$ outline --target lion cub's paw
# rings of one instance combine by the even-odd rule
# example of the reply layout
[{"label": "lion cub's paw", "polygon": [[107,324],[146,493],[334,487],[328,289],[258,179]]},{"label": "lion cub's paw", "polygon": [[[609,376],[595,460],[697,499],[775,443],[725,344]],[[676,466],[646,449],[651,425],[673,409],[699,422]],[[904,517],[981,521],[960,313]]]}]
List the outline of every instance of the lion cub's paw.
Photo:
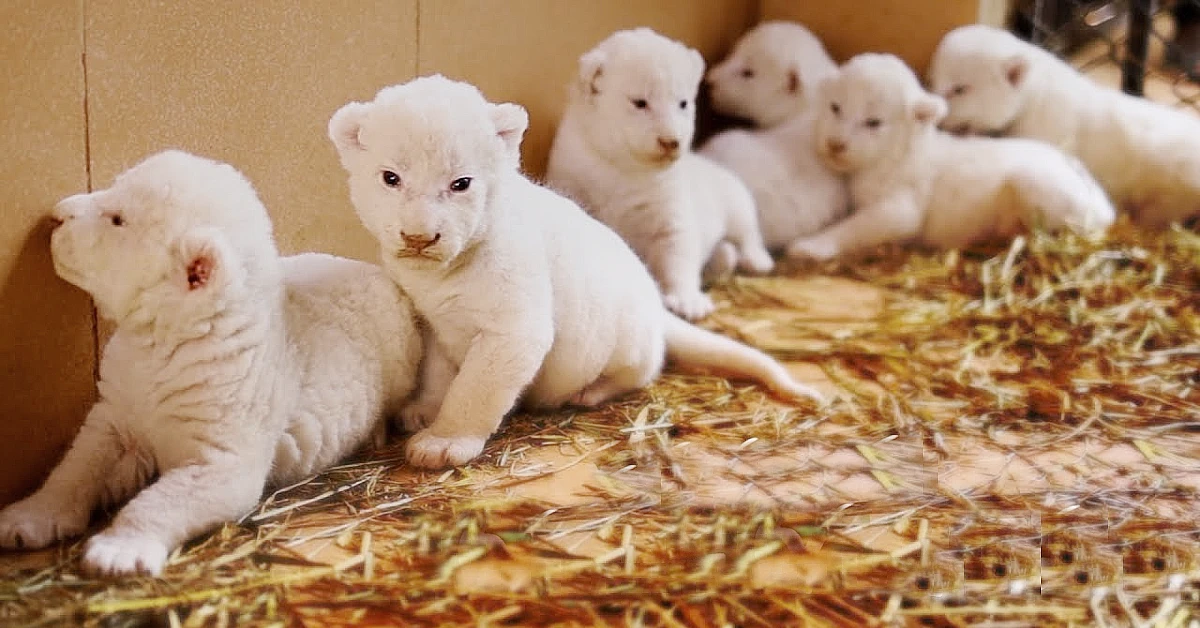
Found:
[{"label": "lion cub's paw", "polygon": [[793,242],[787,247],[786,255],[790,258],[800,260],[826,261],[832,259],[838,255],[838,246],[827,239],[819,238],[804,238]]},{"label": "lion cub's paw", "polygon": [[401,408],[399,415],[399,426],[407,433],[414,434],[429,426],[440,410],[440,401],[435,399],[424,399],[419,397]]},{"label": "lion cub's paw", "polygon": [[464,436],[444,437],[433,435],[427,430],[422,430],[411,437],[406,446],[406,460],[415,467],[434,469],[462,465],[473,459],[482,452],[486,439],[475,436]]},{"label": "lion cub's paw", "polygon": [[765,274],[771,272],[774,267],[774,260],[765,249],[752,249],[743,251],[742,256],[739,262],[739,266],[743,271],[758,274]]},{"label": "lion cub's paw", "polygon": [[693,321],[706,317],[716,309],[712,299],[707,295],[699,291],[688,293],[671,293],[663,295],[663,301],[666,308],[684,319]]},{"label": "lion cub's paw", "polygon": [[160,575],[167,560],[170,551],[163,543],[155,539],[137,535],[115,533],[109,529],[89,539],[86,545],[83,558],[83,569],[89,573],[102,576],[145,575]]},{"label": "lion cub's paw", "polygon": [[91,514],[85,510],[64,505],[56,505],[35,496],[14,504],[0,513],[0,547],[9,548],[40,549],[59,540],[80,534],[86,529]]}]

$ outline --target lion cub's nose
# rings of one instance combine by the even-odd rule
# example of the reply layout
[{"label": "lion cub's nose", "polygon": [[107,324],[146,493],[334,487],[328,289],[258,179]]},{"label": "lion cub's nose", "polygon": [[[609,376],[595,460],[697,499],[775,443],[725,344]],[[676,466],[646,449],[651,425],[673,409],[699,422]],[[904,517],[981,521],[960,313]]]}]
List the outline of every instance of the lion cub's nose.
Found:
[{"label": "lion cub's nose", "polygon": [[678,150],[680,146],[679,140],[675,138],[663,137],[658,137],[657,140],[659,146],[666,152],[674,152]]},{"label": "lion cub's nose", "polygon": [[406,234],[402,232],[401,237],[407,248],[413,249],[418,252],[422,251],[436,243],[440,240],[440,232],[431,237],[423,235],[411,234]]},{"label": "lion cub's nose", "polygon": [[842,140],[834,138],[826,139],[826,148],[827,152],[833,155],[837,155],[843,153],[847,147],[846,143]]}]

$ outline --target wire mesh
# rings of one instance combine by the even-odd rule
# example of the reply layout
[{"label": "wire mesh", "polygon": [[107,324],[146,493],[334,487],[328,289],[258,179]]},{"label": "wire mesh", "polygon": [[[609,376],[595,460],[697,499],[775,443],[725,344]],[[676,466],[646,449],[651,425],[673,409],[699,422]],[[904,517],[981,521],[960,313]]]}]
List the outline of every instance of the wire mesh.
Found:
[{"label": "wire mesh", "polygon": [[1012,29],[1020,36],[1061,56],[1082,72],[1102,83],[1129,93],[1200,113],[1200,0],[1018,0],[1012,20]]}]

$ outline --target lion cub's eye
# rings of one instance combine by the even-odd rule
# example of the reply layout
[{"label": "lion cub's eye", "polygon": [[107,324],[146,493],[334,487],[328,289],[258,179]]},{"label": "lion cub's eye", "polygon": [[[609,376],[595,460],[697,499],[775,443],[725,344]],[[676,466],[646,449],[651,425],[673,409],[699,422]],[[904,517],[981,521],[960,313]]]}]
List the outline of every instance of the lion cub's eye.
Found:
[{"label": "lion cub's eye", "polygon": [[382,183],[389,187],[397,187],[400,183],[400,179],[399,175],[392,171],[388,170],[384,170],[381,174]]},{"label": "lion cub's eye", "polygon": [[460,193],[468,190],[472,182],[472,177],[461,177],[451,182],[449,189],[453,192]]},{"label": "lion cub's eye", "polygon": [[865,126],[871,129],[875,129],[879,128],[882,124],[882,120],[878,118],[868,118],[865,122]]},{"label": "lion cub's eye", "polygon": [[631,99],[631,102],[637,109],[642,110],[648,108],[648,102],[646,99],[642,99]]},{"label": "lion cub's eye", "polygon": [[963,95],[967,93],[969,89],[967,85],[956,85],[951,89],[950,94],[952,96],[959,96]]},{"label": "lion cub's eye", "polygon": [[755,74],[754,70],[749,68],[742,70],[740,74],[742,78],[749,79],[754,78]]},{"label": "lion cub's eye", "polygon": [[830,102],[830,108],[831,112],[835,115],[840,115],[841,111],[840,105],[836,102]]},{"label": "lion cub's eye", "polygon": [[119,214],[114,214],[110,217],[110,221],[113,226],[120,227],[125,225],[125,219]]},{"label": "lion cub's eye", "polygon": [[685,100],[681,100],[679,103],[679,108],[682,109],[686,109],[687,107],[688,102]]}]

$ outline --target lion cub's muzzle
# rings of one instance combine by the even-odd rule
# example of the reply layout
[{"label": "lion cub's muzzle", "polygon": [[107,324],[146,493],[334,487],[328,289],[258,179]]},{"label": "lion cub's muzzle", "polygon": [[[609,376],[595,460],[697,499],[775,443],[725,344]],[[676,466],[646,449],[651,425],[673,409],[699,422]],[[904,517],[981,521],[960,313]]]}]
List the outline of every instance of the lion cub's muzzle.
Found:
[{"label": "lion cub's muzzle", "polygon": [[395,253],[397,257],[422,257],[432,259],[440,259],[435,253],[436,252],[429,250],[440,241],[441,237],[440,232],[430,236],[423,234],[408,234],[401,232],[401,239],[405,246]]}]

